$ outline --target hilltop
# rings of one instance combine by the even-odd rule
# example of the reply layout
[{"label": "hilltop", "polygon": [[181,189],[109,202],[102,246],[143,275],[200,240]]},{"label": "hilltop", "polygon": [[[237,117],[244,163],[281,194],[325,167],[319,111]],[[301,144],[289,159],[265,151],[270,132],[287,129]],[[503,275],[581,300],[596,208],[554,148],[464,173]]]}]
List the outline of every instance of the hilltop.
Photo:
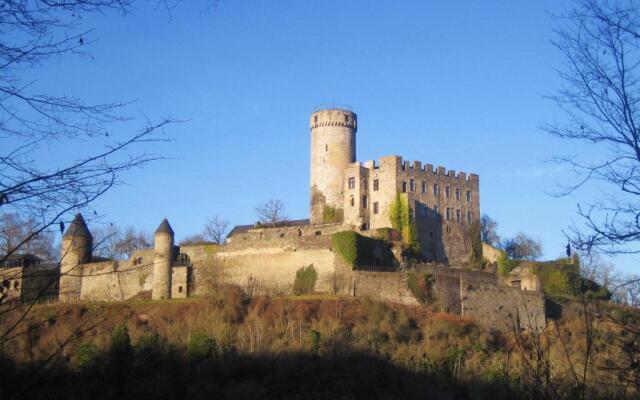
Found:
[{"label": "hilltop", "polygon": [[[121,303],[91,303],[40,305],[34,307],[21,324],[20,334],[6,343],[0,374],[5,398],[210,398],[425,398],[515,398],[552,394],[548,398],[577,398],[577,386],[569,361],[578,366],[585,355],[586,325],[580,315],[580,303],[565,304],[565,314],[541,332],[515,332],[492,330],[469,318],[434,312],[426,306],[407,306],[339,296],[321,295],[278,297],[261,296],[250,298],[238,287],[224,286],[212,296],[168,301],[133,300]],[[619,375],[602,369],[603,365],[623,365],[625,355],[610,334],[619,333],[619,325],[604,321],[595,321],[596,332],[589,366],[587,394],[592,398],[630,398],[633,389]],[[552,366],[549,380],[543,376],[545,362]],[[637,316],[625,310],[627,321],[637,322]],[[2,323],[7,324],[11,317],[4,314]]]}]

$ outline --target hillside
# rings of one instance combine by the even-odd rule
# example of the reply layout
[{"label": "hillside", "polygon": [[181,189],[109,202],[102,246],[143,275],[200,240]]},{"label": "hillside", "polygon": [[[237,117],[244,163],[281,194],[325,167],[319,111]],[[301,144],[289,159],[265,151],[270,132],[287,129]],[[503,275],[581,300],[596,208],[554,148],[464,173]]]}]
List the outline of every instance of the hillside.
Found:
[{"label": "hillside", "polygon": [[[519,398],[580,398],[582,387],[576,374],[584,363],[586,326],[577,303],[565,305],[565,317],[551,322],[543,333],[503,332],[483,328],[472,320],[446,314],[434,313],[423,307],[395,305],[343,297],[319,296],[247,298],[238,287],[228,286],[220,289],[214,297],[156,302],[139,300],[118,304],[39,305],[35,307],[20,324],[19,334],[5,342],[0,370],[0,384],[4,398],[62,399],[151,398],[183,399],[190,398],[443,398],[496,399]],[[586,398],[633,398],[637,393],[624,374],[610,369],[625,364],[625,354],[618,340],[623,337],[618,324],[596,319],[587,373]],[[20,310],[4,316],[1,323],[8,324]]]}]

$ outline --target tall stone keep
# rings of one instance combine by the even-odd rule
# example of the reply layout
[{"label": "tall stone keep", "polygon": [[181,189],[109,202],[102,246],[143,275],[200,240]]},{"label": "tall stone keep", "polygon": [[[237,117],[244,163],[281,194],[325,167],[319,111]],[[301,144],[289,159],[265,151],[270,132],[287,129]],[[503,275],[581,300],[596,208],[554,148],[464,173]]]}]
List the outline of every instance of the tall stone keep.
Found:
[{"label": "tall stone keep", "polygon": [[152,299],[169,299],[171,292],[171,263],[173,259],[174,243],[174,233],[167,219],[165,217],[155,232],[154,243],[153,287],[152,292]]},{"label": "tall stone keep", "polygon": [[344,181],[344,169],[356,160],[356,145],[357,115],[351,111],[337,108],[321,109],[313,113],[310,119],[311,141],[310,186],[310,218],[312,224],[318,224],[341,221],[343,217]]},{"label": "tall stone keep", "polygon": [[65,232],[62,237],[60,269],[59,294],[59,298],[60,302],[70,302],[79,301],[81,292],[82,272],[82,264],[91,262],[93,241],[93,238],[81,214],[78,213]]}]

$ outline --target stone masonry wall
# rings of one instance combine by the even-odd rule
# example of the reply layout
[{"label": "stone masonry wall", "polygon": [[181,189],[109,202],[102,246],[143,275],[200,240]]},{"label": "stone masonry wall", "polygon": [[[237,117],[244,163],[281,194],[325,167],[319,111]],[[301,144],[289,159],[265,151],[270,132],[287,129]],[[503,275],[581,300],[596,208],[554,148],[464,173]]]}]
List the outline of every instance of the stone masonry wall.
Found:
[{"label": "stone masonry wall", "polygon": [[510,287],[471,282],[463,279],[461,292],[462,302],[462,315],[471,316],[484,325],[502,330],[523,329],[527,330],[543,328],[546,324],[544,296],[539,292],[529,292]]}]

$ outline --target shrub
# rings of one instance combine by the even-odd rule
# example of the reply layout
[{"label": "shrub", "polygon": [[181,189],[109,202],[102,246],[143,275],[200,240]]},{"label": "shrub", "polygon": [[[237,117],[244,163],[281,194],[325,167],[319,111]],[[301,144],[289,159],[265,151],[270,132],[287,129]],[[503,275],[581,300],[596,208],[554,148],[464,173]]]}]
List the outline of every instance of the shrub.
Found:
[{"label": "shrub", "polygon": [[125,361],[131,358],[133,351],[131,344],[130,336],[126,324],[122,324],[114,327],[111,336],[111,341],[109,351],[112,359],[116,361]]},{"label": "shrub", "polygon": [[306,294],[311,293],[314,289],[317,278],[317,272],[312,264],[297,270],[293,290],[295,295]]},{"label": "shrub", "polygon": [[574,263],[572,259],[563,259],[552,262],[536,263],[535,273],[540,279],[543,289],[546,293],[554,295],[564,295],[575,296],[579,294],[582,284],[580,277],[578,264]]},{"label": "shrub", "polygon": [[189,360],[197,362],[213,356],[216,351],[216,344],[215,339],[202,332],[198,331],[190,334],[187,345],[186,351],[186,355]]},{"label": "shrub", "polygon": [[319,352],[320,346],[321,335],[319,331],[315,330],[311,330],[309,333],[311,341],[311,353],[316,354]]},{"label": "shrub", "polygon": [[500,250],[500,254],[497,260],[497,269],[499,273],[506,276],[514,269],[518,266],[519,262],[515,260],[509,258],[506,252]]},{"label": "shrub", "polygon": [[78,367],[82,369],[92,369],[97,367],[99,363],[101,353],[98,347],[94,343],[86,342],[81,344],[76,348],[75,353],[75,358],[76,358]]},{"label": "shrub", "polygon": [[430,302],[432,298],[432,292],[433,276],[430,274],[413,271],[407,273],[407,284],[408,288],[416,299],[423,304]]}]

